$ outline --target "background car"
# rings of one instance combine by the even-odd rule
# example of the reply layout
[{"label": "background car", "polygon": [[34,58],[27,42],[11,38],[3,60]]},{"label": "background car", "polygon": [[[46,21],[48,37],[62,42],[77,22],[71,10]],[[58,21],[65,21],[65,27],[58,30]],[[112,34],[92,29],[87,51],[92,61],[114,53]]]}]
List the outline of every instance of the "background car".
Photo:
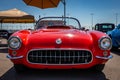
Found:
[{"label": "background car", "polygon": [[120,46],[120,23],[117,27],[116,25],[116,28],[111,31],[107,33],[111,38],[112,40],[112,44],[113,48],[114,48],[118,49]]},{"label": "background car", "polygon": [[9,35],[8,31],[6,30],[0,30],[0,37],[3,38],[8,39]]},{"label": "background car", "polygon": [[34,68],[39,69],[82,69],[93,68],[100,71],[104,69],[105,64],[108,60],[112,58],[112,54],[111,56],[110,51],[112,45],[110,37],[108,35],[101,32],[97,31],[82,30],[81,27],[80,23],[76,18],[68,17],[45,17],[43,18],[42,18],[38,21],[36,27],[35,25],[35,30],[23,30],[16,32],[12,34],[8,41],[8,47],[9,45],[8,51],[9,49],[9,53],[7,56],[14,64],[16,71],[21,71],[25,69],[24,67]]},{"label": "background car", "polygon": [[112,23],[99,23],[95,25],[95,30],[96,30],[106,33],[114,29],[115,27],[116,26]]}]

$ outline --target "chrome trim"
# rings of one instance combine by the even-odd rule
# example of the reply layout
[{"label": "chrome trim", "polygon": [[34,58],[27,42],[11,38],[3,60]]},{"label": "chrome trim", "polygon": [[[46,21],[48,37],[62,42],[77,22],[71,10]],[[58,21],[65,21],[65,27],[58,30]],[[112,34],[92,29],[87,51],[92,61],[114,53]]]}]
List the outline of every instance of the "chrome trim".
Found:
[{"label": "chrome trim", "polygon": [[71,17],[56,17],[52,16],[54,17],[44,17],[39,19],[36,24],[35,28],[36,29],[34,30],[39,29],[38,26],[40,22],[41,21],[47,19],[53,19],[51,18],[56,19],[54,18],[59,19],[64,19],[62,18],[67,19],[72,19],[76,21],[77,21],[79,29],[81,29],[81,25],[78,19]]},{"label": "chrome trim", "polygon": [[[26,58],[28,63],[33,64],[48,65],[77,65],[84,64],[88,64],[92,63],[93,59],[93,56],[92,51],[91,51],[87,49],[83,49],[71,48],[44,48],[40,49],[32,49],[28,51]],[[51,64],[39,63],[35,63],[29,62],[28,57],[29,52],[34,51],[36,50],[85,50],[90,52],[92,57],[91,62],[87,63],[82,63],[70,64]],[[51,57],[51,54],[50,55]],[[51,59],[51,58],[50,57],[50,59]]]},{"label": "chrome trim", "polygon": [[8,54],[6,57],[9,59],[20,59],[24,57],[22,56],[13,57]]},{"label": "chrome trim", "polygon": [[56,39],[55,43],[56,41],[56,44],[61,44],[62,42],[61,38],[57,38],[59,39]]},{"label": "chrome trim", "polygon": [[[110,50],[112,47],[112,41],[110,37],[104,36],[102,37],[98,40],[99,49],[100,48],[102,50]],[[109,39],[111,44],[108,49],[106,49],[102,48],[100,44],[101,40],[103,40],[105,38]]]},{"label": "chrome trim", "polygon": [[107,57],[97,56],[96,57],[96,58],[101,59],[105,59],[105,60],[113,58],[113,56],[111,55]]},{"label": "chrome trim", "polygon": [[[8,48],[12,50],[18,50],[22,45],[22,41],[20,37],[18,36],[11,36],[8,40],[7,44],[8,42]],[[19,40],[20,44],[18,48],[11,48],[9,45],[9,41],[13,38],[17,38]]]},{"label": "chrome trim", "polygon": [[81,49],[75,48],[39,48],[37,49],[32,49],[28,51],[29,54],[30,51],[39,50],[84,50],[88,51],[92,53],[92,51],[88,49],[83,49],[79,48]]}]

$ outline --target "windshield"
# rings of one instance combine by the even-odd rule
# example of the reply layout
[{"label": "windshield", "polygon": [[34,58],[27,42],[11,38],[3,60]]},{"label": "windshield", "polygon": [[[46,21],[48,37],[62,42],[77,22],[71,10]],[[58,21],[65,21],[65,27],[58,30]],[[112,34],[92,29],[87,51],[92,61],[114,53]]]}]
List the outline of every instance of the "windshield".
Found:
[{"label": "windshield", "polygon": [[114,24],[98,24],[100,25],[96,25],[95,28],[97,30],[113,30],[115,28]]},{"label": "windshield", "polygon": [[80,29],[81,27],[79,22],[76,18],[68,17],[46,17],[39,19],[39,20],[36,25],[36,29],[45,28],[43,27],[50,26],[48,27],[52,26],[50,27],[57,26],[62,26],[60,27],[70,26],[75,29]]},{"label": "windshield", "polygon": [[102,27],[102,29],[113,29],[114,28],[113,25],[101,25]]}]

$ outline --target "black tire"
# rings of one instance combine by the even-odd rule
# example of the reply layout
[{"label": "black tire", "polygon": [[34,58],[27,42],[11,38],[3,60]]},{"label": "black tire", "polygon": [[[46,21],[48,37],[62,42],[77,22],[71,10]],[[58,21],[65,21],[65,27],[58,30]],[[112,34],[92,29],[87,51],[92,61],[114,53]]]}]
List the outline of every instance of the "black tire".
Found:
[{"label": "black tire", "polygon": [[105,65],[106,64],[100,64],[95,66],[92,68],[98,71],[102,71],[104,69]]},{"label": "black tire", "polygon": [[113,45],[111,50],[118,50],[118,47],[115,47]]},{"label": "black tire", "polygon": [[[119,47],[112,46],[111,50],[117,50],[118,48]],[[110,35],[109,36],[112,40],[112,36]]]},{"label": "black tire", "polygon": [[26,69],[26,67],[24,65],[14,64],[14,69],[15,67],[16,72],[20,73],[25,71]]},{"label": "black tire", "polygon": [[112,39],[112,37],[113,36],[109,35],[108,36]]}]

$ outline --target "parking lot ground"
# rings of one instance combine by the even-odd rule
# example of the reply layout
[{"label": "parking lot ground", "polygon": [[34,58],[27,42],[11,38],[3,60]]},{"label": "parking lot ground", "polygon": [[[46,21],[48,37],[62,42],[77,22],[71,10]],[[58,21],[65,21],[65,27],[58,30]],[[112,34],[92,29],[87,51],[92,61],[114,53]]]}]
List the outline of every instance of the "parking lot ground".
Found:
[{"label": "parking lot ground", "polygon": [[9,60],[6,58],[7,53],[0,53],[0,76],[4,75],[12,66],[13,68],[13,63]]}]

